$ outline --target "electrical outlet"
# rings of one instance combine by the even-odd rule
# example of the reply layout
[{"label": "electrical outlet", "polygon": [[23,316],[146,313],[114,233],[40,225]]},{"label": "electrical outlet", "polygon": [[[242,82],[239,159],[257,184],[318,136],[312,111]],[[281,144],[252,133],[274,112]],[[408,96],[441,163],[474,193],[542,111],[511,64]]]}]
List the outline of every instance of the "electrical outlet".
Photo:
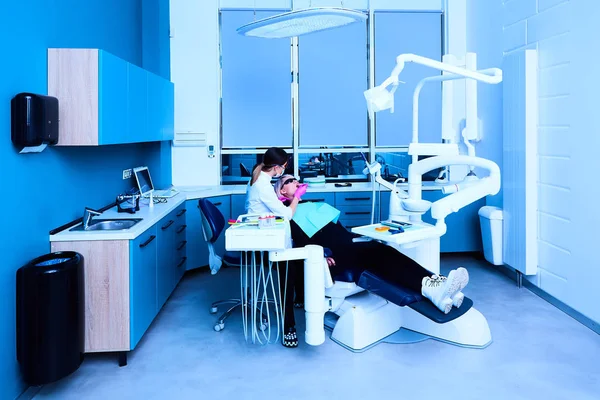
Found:
[{"label": "electrical outlet", "polygon": [[132,174],[132,169],[125,169],[127,170],[123,170],[123,180],[130,179]]}]

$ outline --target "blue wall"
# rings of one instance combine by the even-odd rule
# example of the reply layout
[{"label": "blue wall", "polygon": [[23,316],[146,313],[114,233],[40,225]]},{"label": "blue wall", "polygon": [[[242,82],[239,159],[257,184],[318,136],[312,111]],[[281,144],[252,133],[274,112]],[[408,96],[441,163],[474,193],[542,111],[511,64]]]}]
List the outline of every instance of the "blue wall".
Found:
[{"label": "blue wall", "polygon": [[[171,179],[169,142],[87,148],[48,148],[40,154],[19,154],[10,141],[10,99],[18,92],[47,93],[47,47],[74,47],[101,48],[139,66],[153,65],[152,70],[168,78],[168,38],[161,37],[161,51],[154,50],[151,40],[143,43],[143,35],[155,33],[150,22],[142,29],[142,0],[4,0],[0,6],[0,48],[2,55],[0,66],[0,186],[11,193],[0,196],[2,228],[0,232],[2,257],[0,264],[0,289],[3,299],[0,303],[0,399],[16,398],[25,387],[20,377],[15,351],[15,273],[20,266],[35,257],[49,252],[48,231],[81,216],[84,207],[100,208],[113,201],[116,195],[130,187],[132,182],[122,180],[122,169],[148,164],[158,187],[169,184]],[[144,0],[144,7],[148,4],[164,12],[167,3],[166,27],[168,25],[168,0]],[[165,15],[161,14],[160,18],[165,26]]]}]

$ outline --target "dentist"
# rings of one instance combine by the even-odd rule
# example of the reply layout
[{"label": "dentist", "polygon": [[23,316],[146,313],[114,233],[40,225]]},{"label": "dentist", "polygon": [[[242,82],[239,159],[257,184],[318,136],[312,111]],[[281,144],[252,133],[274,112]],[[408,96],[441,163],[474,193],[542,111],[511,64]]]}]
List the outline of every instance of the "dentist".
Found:
[{"label": "dentist", "polygon": [[296,192],[288,207],[284,206],[275,194],[271,179],[281,177],[287,168],[289,157],[286,151],[280,148],[272,147],[265,152],[261,163],[257,164],[253,169],[252,176],[247,189],[246,207],[247,213],[258,214],[272,213],[286,219],[291,220],[301,197],[306,191],[306,187]]},{"label": "dentist", "polygon": [[[278,199],[271,182],[271,178],[278,178],[283,175],[288,165],[289,156],[285,150],[273,146],[265,152],[261,162],[253,168],[252,176],[247,188],[246,207],[247,212],[253,214],[260,214],[271,213],[285,218],[288,222],[292,219],[301,197],[306,191],[306,186],[299,188],[291,198],[288,208]],[[286,270],[282,267],[279,278],[281,293],[285,293],[284,306],[284,334],[281,343],[286,347],[298,347],[298,340],[295,325],[294,309],[293,305],[294,295],[294,289],[298,280],[303,280],[302,271],[302,261],[288,261]],[[285,270],[286,276],[283,276]]]}]

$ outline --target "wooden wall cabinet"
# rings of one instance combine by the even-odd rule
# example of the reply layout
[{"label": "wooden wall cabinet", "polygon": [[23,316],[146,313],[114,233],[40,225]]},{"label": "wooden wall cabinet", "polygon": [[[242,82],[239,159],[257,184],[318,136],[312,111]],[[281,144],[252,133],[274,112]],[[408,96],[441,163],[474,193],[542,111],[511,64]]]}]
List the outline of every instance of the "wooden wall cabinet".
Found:
[{"label": "wooden wall cabinet", "polygon": [[171,140],[174,136],[174,90],[173,83],[167,80],[100,49],[58,49],[50,48],[48,52],[48,94],[59,99],[59,135],[58,146],[90,146]]}]

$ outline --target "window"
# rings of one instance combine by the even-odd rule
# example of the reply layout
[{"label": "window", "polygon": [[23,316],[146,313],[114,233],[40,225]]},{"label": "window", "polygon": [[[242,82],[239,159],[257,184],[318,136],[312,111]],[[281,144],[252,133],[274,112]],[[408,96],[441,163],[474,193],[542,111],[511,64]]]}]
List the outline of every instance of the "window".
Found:
[{"label": "window", "polygon": [[[376,152],[376,160],[382,165],[381,175],[383,179],[392,182],[399,178],[408,178],[408,171],[409,167],[412,162],[412,157],[406,152]],[[438,176],[441,170],[441,168],[430,171],[422,176],[422,181],[434,181]],[[419,160],[426,158],[429,156],[419,156]]]},{"label": "window", "polygon": [[368,132],[367,127],[368,117],[363,93],[368,87],[367,31],[366,22],[361,22],[342,28],[322,32],[318,34],[302,36],[298,38],[299,88],[299,147],[332,146],[368,146]]},{"label": "window", "polygon": [[260,38],[247,37],[237,34],[236,29],[245,24],[277,13],[276,12],[258,11],[236,10],[222,10],[221,17],[222,110],[221,114],[222,126],[222,148],[251,148],[277,146],[288,147],[292,145],[291,81],[290,40],[268,40]]},{"label": "window", "polygon": [[[221,158],[222,180],[222,184],[247,184],[251,177],[254,166],[262,161],[262,157],[264,150],[252,153],[244,153],[222,154]],[[285,172],[287,174],[294,174],[294,168],[293,157],[291,157]]]},{"label": "window", "polygon": [[[325,176],[326,180],[330,182],[345,181],[353,181],[355,182],[368,180],[368,176],[362,173],[365,166],[364,161],[360,152],[315,152],[313,153],[302,153],[298,155],[299,168],[298,169],[300,179],[319,176]],[[369,154],[364,154],[367,158]]]},{"label": "window", "polygon": [[[364,95],[371,73],[377,85],[391,74],[398,54],[413,53],[440,60],[442,56],[442,18],[440,12],[375,12],[375,20],[287,40],[275,40],[247,37],[237,34],[236,29],[249,22],[275,14],[280,11],[238,10],[221,10],[222,126],[222,184],[239,184],[248,182],[248,173],[259,160],[265,148],[273,146],[282,147],[295,156],[287,172],[303,178],[323,174],[328,181],[368,181],[369,177],[361,173],[364,167],[361,151],[370,159],[376,157],[383,165],[382,175],[390,180],[407,175],[411,159],[406,152],[412,136],[412,93],[420,80],[440,72],[417,64],[408,64],[399,78],[407,83],[400,86],[395,94],[395,113],[384,112],[376,114],[374,131],[370,132]],[[441,142],[441,84],[430,83],[423,88],[419,103],[419,142]],[[373,54],[373,71],[370,66],[368,41],[369,23],[374,23]]]}]

